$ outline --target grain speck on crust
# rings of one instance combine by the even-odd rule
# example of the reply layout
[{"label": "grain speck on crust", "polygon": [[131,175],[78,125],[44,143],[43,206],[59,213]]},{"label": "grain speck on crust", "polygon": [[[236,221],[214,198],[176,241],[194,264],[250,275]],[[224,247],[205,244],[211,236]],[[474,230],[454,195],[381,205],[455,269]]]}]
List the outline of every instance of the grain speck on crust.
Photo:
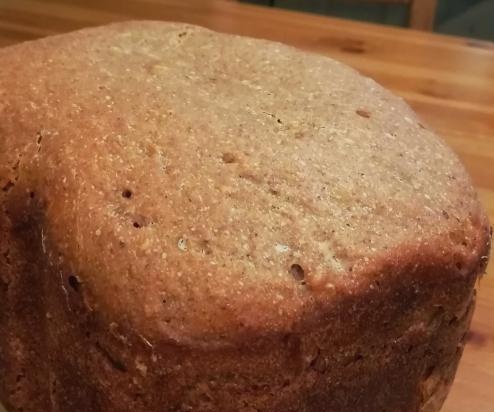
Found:
[{"label": "grain speck on crust", "polygon": [[187,245],[187,240],[183,238],[180,238],[177,243],[178,248],[182,251],[184,252],[187,251],[188,246]]}]

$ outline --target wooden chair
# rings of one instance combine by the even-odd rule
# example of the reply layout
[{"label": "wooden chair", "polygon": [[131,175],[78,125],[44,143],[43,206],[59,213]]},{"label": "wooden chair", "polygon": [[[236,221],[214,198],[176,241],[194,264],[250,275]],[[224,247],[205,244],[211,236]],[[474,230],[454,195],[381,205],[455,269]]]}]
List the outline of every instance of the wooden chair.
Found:
[{"label": "wooden chair", "polygon": [[434,27],[435,14],[437,9],[437,0],[410,0],[410,11],[409,24],[411,28],[423,30],[432,30]]}]

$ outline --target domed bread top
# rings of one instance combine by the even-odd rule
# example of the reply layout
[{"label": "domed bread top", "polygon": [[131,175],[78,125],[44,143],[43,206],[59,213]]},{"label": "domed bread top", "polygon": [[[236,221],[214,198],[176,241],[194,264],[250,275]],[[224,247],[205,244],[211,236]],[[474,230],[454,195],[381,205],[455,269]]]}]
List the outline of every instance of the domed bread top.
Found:
[{"label": "domed bread top", "polygon": [[303,329],[323,318],[325,312],[338,298],[373,286],[374,280],[423,266],[450,266],[452,273],[476,271],[488,245],[488,224],[466,172],[453,152],[425,126],[403,101],[341,63],[276,43],[218,33],[191,25],[153,22],[128,22],[24,44],[0,50],[0,182],[4,188],[1,201],[9,207],[15,199],[19,207],[8,209],[15,220],[34,212],[42,234],[42,252],[83,294],[88,307],[103,314],[109,322],[125,323],[149,339],[168,339],[189,345],[217,345],[248,337]]}]

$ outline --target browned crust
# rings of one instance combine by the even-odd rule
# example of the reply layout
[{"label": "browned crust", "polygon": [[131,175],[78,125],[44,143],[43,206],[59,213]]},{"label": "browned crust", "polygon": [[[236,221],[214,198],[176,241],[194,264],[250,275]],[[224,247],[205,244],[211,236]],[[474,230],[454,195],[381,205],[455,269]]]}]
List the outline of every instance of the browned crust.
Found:
[{"label": "browned crust", "polygon": [[[91,30],[0,51],[13,78],[0,77],[0,144],[0,234],[0,371],[0,398],[12,412],[109,412],[140,411],[349,412],[437,412],[454,377],[473,310],[475,279],[484,272],[490,245],[489,225],[467,175],[454,155],[429,132],[419,127],[409,108],[374,84],[334,62],[274,44],[220,35],[190,26],[135,22]],[[225,94],[225,101],[211,100],[211,106],[231,103],[236,120],[259,125],[235,144],[249,140],[268,153],[272,165],[229,144],[224,134],[229,121],[209,125],[195,111],[204,101],[193,101],[179,119],[167,118],[163,141],[155,136],[158,125],[153,109],[183,110],[181,103],[150,94],[143,82],[128,86],[120,63],[110,69],[117,82],[100,75],[97,46],[135,51],[137,39],[175,41],[187,32],[201,54],[209,42],[224,46],[226,72],[237,47],[252,56],[252,64],[266,64],[257,53],[265,49],[284,57],[299,71],[311,66],[323,82],[330,71],[335,84],[330,93],[344,93],[349,106],[330,109],[337,123],[333,151],[317,157],[327,149],[325,137],[314,133],[319,116],[323,121],[329,106],[311,106],[314,121],[286,126],[270,112],[242,115],[235,100],[244,85],[214,89]],[[186,254],[183,246],[161,241],[181,218],[194,223],[197,212],[181,194],[180,183],[193,187],[189,195],[216,207],[206,213],[208,223],[222,228],[211,240],[190,237]],[[78,67],[89,91],[105,86],[124,116],[105,111],[107,100],[86,93],[71,84],[69,50],[76,47],[84,57]],[[120,169],[112,159],[123,159],[136,168],[125,174],[129,183],[141,185],[143,194],[152,193],[165,184],[174,189],[163,196],[140,197],[115,186]],[[156,85],[182,81],[160,77],[164,67],[144,54],[135,59]],[[217,185],[208,193],[196,176],[181,180],[174,172],[181,166],[214,174]],[[220,163],[231,169],[220,169],[206,158],[196,162],[193,157],[204,145],[216,151],[215,140],[222,141]],[[105,133],[123,133],[133,117],[139,136],[103,144]],[[354,129],[371,142],[367,151],[356,145],[350,154],[338,143],[353,137]],[[296,149],[284,153],[288,160],[278,162],[277,137],[292,138]],[[287,257],[276,249],[273,233],[286,236],[293,250]],[[316,187],[322,172],[334,179],[330,194],[321,194]],[[40,62],[59,64],[60,78],[52,84]],[[277,216],[286,229],[270,227],[268,200],[281,211]],[[192,149],[174,138],[206,130]],[[224,225],[225,213],[234,205],[246,219]],[[288,120],[298,119],[298,110],[266,100],[267,107],[284,109]],[[239,252],[237,234],[244,234],[252,250],[248,259]],[[214,267],[209,261],[209,251],[234,257]],[[121,220],[130,218],[139,228],[117,233]],[[356,184],[351,163],[367,165]],[[297,166],[309,154],[315,158],[299,176]],[[308,135],[321,146],[314,154],[309,143],[296,143]],[[60,101],[67,96],[79,105],[77,114]],[[322,169],[325,160],[341,170],[335,174]],[[165,175],[160,168],[164,149],[168,150]],[[145,151],[145,162],[125,149]],[[194,87],[200,97],[201,84],[186,84],[183,93]],[[275,255],[265,258],[256,241]],[[272,63],[282,77],[283,61]],[[315,87],[310,75],[301,85]],[[395,159],[408,146],[408,158]],[[136,102],[122,99],[133,91]],[[164,251],[168,256],[167,267],[160,259]],[[360,106],[382,105],[375,111]],[[265,176],[272,167],[279,175]],[[242,72],[248,85],[255,81]],[[118,37],[128,32],[128,41]]]},{"label": "browned crust", "polygon": [[[45,328],[41,329],[19,318],[15,319],[15,332],[36,332],[23,340],[28,347],[39,349],[41,341],[48,341],[47,358],[40,352],[28,362],[41,374],[28,375],[22,387],[29,393],[50,391],[54,409],[49,409],[48,397],[41,401],[46,411],[149,411],[153,410],[188,411],[349,411],[438,411],[454,376],[474,307],[473,288],[480,266],[465,274],[427,261],[412,270],[408,264],[399,268],[389,266],[383,276],[373,281],[373,288],[347,289],[319,319],[318,325],[288,334],[265,337],[251,336],[241,344],[225,348],[201,350],[163,342],[151,344],[134,331],[100,321],[97,313],[87,313],[80,293],[66,285],[63,291],[57,277],[44,270],[38,273],[46,283],[38,288],[53,291],[44,303],[44,311],[29,312],[31,316],[47,311],[50,315]],[[30,398],[4,397],[12,412],[17,404],[27,411],[37,411],[40,405]],[[23,363],[14,353],[10,353],[10,372]],[[2,387],[10,389],[16,374],[6,374]],[[50,380],[42,379],[45,361],[49,362]],[[32,291],[31,298],[40,302],[42,297],[37,288],[26,289]]]}]

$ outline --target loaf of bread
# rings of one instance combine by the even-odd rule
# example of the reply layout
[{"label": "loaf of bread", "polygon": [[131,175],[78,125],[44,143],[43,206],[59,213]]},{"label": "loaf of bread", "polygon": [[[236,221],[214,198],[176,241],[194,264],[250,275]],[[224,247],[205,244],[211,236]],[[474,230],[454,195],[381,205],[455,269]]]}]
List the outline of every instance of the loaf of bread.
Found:
[{"label": "loaf of bread", "polygon": [[476,279],[485,269],[490,240],[489,225],[468,176],[454,153],[419,120],[405,102],[341,63],[272,42],[222,34],[194,26],[159,22],[127,22],[44,39],[0,50],[0,400],[10,412],[438,412],[452,382],[473,311]]}]

